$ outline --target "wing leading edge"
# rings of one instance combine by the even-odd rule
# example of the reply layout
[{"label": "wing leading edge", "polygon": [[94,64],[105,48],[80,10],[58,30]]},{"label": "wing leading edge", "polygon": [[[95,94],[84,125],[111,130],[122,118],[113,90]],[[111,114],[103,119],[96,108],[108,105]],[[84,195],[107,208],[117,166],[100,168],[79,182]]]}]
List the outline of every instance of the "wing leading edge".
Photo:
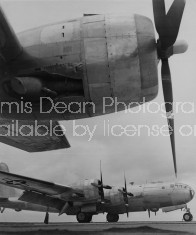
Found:
[{"label": "wing leading edge", "polygon": [[37,192],[42,194],[46,194],[51,196],[58,195],[65,193],[71,194],[74,193],[74,189],[68,186],[59,185],[52,182],[45,181],[28,177],[10,173],[6,172],[0,171],[0,184],[1,184],[12,187],[27,191],[32,191]]},{"label": "wing leading edge", "polygon": [[22,53],[22,48],[14,31],[6,17],[1,6],[0,7],[0,54],[3,59],[7,62],[14,59]]}]

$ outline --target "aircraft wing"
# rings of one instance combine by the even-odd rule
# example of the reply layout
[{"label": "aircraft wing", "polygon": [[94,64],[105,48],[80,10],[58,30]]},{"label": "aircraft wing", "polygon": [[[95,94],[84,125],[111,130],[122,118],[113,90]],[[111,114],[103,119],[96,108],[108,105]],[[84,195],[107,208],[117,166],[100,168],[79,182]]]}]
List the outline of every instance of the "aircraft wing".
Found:
[{"label": "aircraft wing", "polygon": [[62,129],[57,121],[47,120],[49,121],[22,121],[18,120],[14,122],[14,124],[12,120],[0,120],[0,142],[4,143],[28,152],[39,152],[60,149],[65,148],[69,148],[70,146],[69,142],[64,134]]},{"label": "aircraft wing", "polygon": [[22,48],[14,32],[5,15],[0,5],[0,56],[5,60],[3,61],[7,62],[13,59],[14,59],[22,53]]},{"label": "aircraft wing", "polygon": [[0,184],[20,189],[26,191],[34,193],[38,193],[46,196],[50,196],[54,197],[61,194],[71,198],[73,194],[75,194],[82,197],[83,196],[83,192],[79,189],[75,189],[69,186],[59,185],[52,182],[45,181],[28,177],[14,174],[6,172],[0,171]]}]

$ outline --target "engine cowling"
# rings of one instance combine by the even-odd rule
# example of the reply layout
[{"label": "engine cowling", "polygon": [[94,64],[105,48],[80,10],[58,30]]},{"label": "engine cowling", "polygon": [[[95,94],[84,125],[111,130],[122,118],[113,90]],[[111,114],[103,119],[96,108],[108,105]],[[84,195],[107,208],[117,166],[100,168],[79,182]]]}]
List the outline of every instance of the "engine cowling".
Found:
[{"label": "engine cowling", "polygon": [[[50,118],[58,120],[67,120],[91,117],[124,110],[141,104],[149,101],[156,97],[158,90],[157,53],[154,28],[151,20],[143,16],[137,15],[123,16],[101,15],[90,15],[75,20],[54,25],[47,26],[40,29],[25,33],[20,35],[20,41],[24,48],[24,51],[34,59],[36,63],[31,64],[28,57],[23,62],[19,61],[13,62],[12,67],[16,70],[20,64],[20,69],[11,80],[11,85],[6,83],[3,85],[4,89],[2,93],[7,92],[8,98],[5,93],[3,101],[10,100],[20,103],[20,97],[24,97],[24,102],[32,102],[32,113],[19,113],[13,107],[10,115],[9,108],[5,104],[2,109],[2,117],[7,118],[13,117],[19,119],[30,119],[35,118],[44,120]],[[43,95],[50,98],[44,98],[38,104],[39,98]],[[31,34],[36,35],[33,40],[28,40]],[[29,63],[30,68],[26,68]],[[12,90],[18,95],[15,95]]]},{"label": "engine cowling", "polygon": [[94,179],[90,180],[85,180],[83,188],[85,197],[85,199],[90,200],[95,200],[96,203],[100,198],[99,192],[98,188],[93,186],[93,184],[98,184],[98,180]]},{"label": "engine cowling", "polygon": [[[83,82],[84,86],[85,99],[94,103],[97,109],[90,109],[90,115],[93,116],[116,111],[120,111],[137,105],[141,102],[146,102],[155,98],[158,92],[157,56],[154,30],[152,22],[148,18],[138,15],[134,15],[126,17],[120,16],[112,16],[97,15],[93,16],[88,16],[83,18],[82,27],[83,27],[82,34],[84,45],[83,61],[85,62],[85,66]],[[117,102],[123,102],[116,107]]]}]

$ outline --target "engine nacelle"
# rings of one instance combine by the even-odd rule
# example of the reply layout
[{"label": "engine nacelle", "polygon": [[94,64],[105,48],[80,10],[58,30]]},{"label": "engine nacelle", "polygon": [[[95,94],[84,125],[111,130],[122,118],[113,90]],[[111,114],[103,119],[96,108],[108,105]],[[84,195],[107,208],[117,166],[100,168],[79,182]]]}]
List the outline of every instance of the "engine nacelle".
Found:
[{"label": "engine nacelle", "polygon": [[89,200],[89,199],[94,200],[97,202],[100,198],[99,191],[97,187],[93,186],[93,184],[98,184],[98,180],[94,179],[90,180],[86,180],[85,179],[83,188],[84,192],[85,198]]},{"label": "engine nacelle", "polygon": [[[119,111],[139,105],[139,103],[149,101],[156,97],[158,90],[157,56],[154,28],[152,23],[148,18],[138,15],[126,16],[112,16],[96,15],[94,16],[88,16],[83,18],[82,27],[83,27],[82,34],[84,45],[83,61],[85,65],[83,82],[84,86],[85,100],[92,101],[95,105],[96,109],[89,110],[90,115],[92,116]],[[117,102],[122,102],[116,109]]]},{"label": "engine nacelle", "polygon": [[[21,102],[20,97],[24,97],[25,102],[32,101],[32,113],[26,112],[18,113],[18,110],[5,104],[2,109],[2,115],[4,118],[29,119],[35,118],[45,120],[51,119],[62,120],[68,120],[91,117],[124,110],[141,104],[149,101],[155,98],[158,92],[158,77],[157,66],[158,62],[154,28],[151,20],[146,17],[138,15],[123,16],[101,15],[90,15],[78,19],[44,27],[39,29],[25,32],[19,35],[20,41],[26,54],[35,61],[28,61],[29,57],[23,59],[23,63],[20,61],[13,62],[12,67],[14,72],[20,64],[20,68],[10,80],[11,84],[5,82],[2,92],[5,101]],[[42,99],[39,104],[40,96],[49,97],[52,99]],[[11,114],[8,109],[12,109]],[[7,92],[8,98],[4,92]]]}]

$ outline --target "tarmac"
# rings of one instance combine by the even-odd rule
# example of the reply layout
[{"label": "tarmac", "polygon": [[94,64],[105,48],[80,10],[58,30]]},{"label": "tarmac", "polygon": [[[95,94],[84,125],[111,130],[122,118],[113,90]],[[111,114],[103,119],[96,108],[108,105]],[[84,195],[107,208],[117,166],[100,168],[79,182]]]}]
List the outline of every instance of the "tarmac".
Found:
[{"label": "tarmac", "polygon": [[181,234],[186,234],[190,235],[192,234],[196,234],[196,222],[154,222],[129,222],[107,223],[91,223],[87,224],[73,223],[51,223],[47,225],[40,223],[0,223],[0,235],[11,235],[15,234],[20,235],[26,234],[31,235],[33,234],[38,235],[49,235],[53,234],[62,235],[68,234],[75,235],[92,235],[90,234],[96,235],[107,234],[111,235],[128,234],[157,234],[155,235],[164,234],[168,234],[172,235]]}]

